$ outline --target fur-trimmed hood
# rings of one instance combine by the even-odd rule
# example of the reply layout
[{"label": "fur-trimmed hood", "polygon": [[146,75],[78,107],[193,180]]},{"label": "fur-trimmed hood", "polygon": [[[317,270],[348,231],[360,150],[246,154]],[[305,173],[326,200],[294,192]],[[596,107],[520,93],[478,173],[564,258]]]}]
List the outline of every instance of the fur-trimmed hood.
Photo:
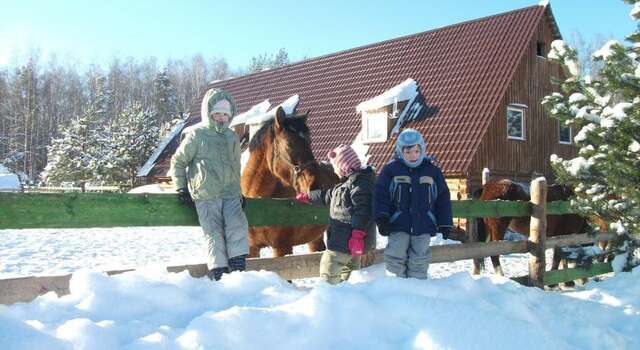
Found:
[{"label": "fur-trimmed hood", "polygon": [[229,93],[224,90],[220,89],[209,89],[205,94],[202,101],[201,108],[201,124],[211,128],[217,129],[218,127],[211,119],[209,116],[209,110],[218,102],[222,100],[228,100],[231,106],[231,115],[228,122],[222,127],[227,128],[231,121],[235,116],[237,111],[235,102],[233,98]]}]

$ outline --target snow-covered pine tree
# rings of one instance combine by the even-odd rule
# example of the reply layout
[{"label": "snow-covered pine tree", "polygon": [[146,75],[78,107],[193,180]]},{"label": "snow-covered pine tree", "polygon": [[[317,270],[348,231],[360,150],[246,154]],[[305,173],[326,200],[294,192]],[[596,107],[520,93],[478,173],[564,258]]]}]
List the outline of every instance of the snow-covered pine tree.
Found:
[{"label": "snow-covered pine tree", "polygon": [[101,138],[93,127],[97,121],[96,111],[90,107],[82,116],[72,121],[66,126],[61,127],[60,133],[61,137],[52,139],[52,144],[48,146],[47,163],[42,176],[45,183],[58,185],[62,182],[73,182],[79,184],[83,191],[87,182],[94,178],[98,170],[98,156],[101,145]]},{"label": "snow-covered pine tree", "polygon": [[173,85],[166,69],[158,73],[154,81],[154,92],[153,99],[155,111],[159,122],[162,123],[169,121],[176,117],[178,113],[177,98],[176,90]]},{"label": "snow-covered pine tree", "polygon": [[121,182],[127,182],[128,185],[134,186],[137,172],[140,166],[144,164],[157,145],[158,137],[159,133],[158,122],[155,114],[146,110],[138,103],[134,103],[132,107],[126,109],[123,113],[118,116],[117,121],[111,130],[111,136],[108,143],[110,147],[108,154],[102,159],[102,169],[106,179]]},{"label": "snow-covered pine tree", "polygon": [[[598,77],[580,76],[579,64],[576,51],[559,40],[553,42],[549,58],[563,67],[567,79],[559,80],[562,93],[555,93],[544,98],[543,104],[551,115],[578,132],[573,139],[579,149],[579,155],[572,159],[564,160],[552,154],[551,161],[559,182],[575,186],[576,197],[573,204],[578,210],[586,214],[596,213],[610,222],[610,227],[620,235],[631,236],[640,234],[640,55],[640,31],[636,31],[626,38],[632,45],[625,45],[616,41],[609,41],[593,55],[595,60],[602,62],[603,68]],[[631,16],[634,21],[640,19],[640,0],[624,0],[633,6]]]}]

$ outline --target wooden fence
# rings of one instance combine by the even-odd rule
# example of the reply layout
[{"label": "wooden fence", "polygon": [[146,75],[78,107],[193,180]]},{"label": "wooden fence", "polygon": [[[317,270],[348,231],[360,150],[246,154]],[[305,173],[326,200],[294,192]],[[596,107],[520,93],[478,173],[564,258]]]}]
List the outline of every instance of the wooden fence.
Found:
[{"label": "wooden fence", "polygon": [[[198,224],[196,212],[179,204],[175,196],[164,194],[60,193],[56,194],[40,193],[0,193],[0,229],[117,227],[122,226],[193,226]],[[594,275],[611,272],[611,264],[594,264],[588,269],[575,269],[555,271],[545,271],[545,249],[569,245],[589,243],[610,238],[609,234],[592,235],[586,234],[546,238],[546,214],[564,214],[572,212],[567,201],[546,203],[546,181],[542,178],[532,181],[532,202],[482,201],[452,201],[454,217],[460,218],[532,216],[529,241],[473,242],[456,245],[432,246],[432,263],[452,262],[460,260],[484,258],[490,256],[517,253],[531,253],[530,275],[514,278],[522,283],[539,287]],[[328,212],[326,208],[302,204],[286,199],[249,199],[245,211],[251,226],[295,226],[326,223]],[[60,295],[67,294],[70,275],[42,277],[27,277],[0,281],[0,303],[10,303],[30,300],[49,291],[54,291]],[[276,272],[285,279],[317,277],[321,252],[309,254],[271,258],[247,259],[247,270],[267,270]],[[205,276],[207,268],[205,264],[167,267],[172,272],[187,270],[195,277]],[[383,261],[382,249],[375,252],[374,263]],[[113,274],[130,270],[107,272]]]}]

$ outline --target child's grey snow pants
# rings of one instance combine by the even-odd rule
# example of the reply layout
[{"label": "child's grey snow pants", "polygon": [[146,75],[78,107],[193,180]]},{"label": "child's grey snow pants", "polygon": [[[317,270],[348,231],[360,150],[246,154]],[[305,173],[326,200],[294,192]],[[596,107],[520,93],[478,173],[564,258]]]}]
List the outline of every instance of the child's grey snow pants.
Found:
[{"label": "child's grey snow pants", "polygon": [[406,278],[426,279],[429,265],[430,255],[430,251],[429,247],[430,241],[430,234],[414,235],[410,235],[404,232],[392,232],[388,237],[388,243],[384,253],[385,265],[387,273],[396,276]]},{"label": "child's grey snow pants", "polygon": [[228,259],[234,257],[248,254],[249,250],[248,245],[248,223],[245,215],[242,209],[240,196],[239,198],[204,200],[196,200],[195,202],[200,224],[203,230],[207,245],[208,259],[209,257],[208,265],[210,269],[224,267],[228,267]]}]

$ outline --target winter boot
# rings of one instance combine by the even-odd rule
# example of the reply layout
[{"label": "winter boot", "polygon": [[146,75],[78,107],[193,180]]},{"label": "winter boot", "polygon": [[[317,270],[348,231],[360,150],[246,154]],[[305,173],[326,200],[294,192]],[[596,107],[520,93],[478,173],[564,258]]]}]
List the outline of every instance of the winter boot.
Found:
[{"label": "winter boot", "polygon": [[241,255],[234,257],[233,257],[228,260],[230,271],[244,271],[246,267],[246,259],[247,255],[245,254],[246,255]]},{"label": "winter boot", "polygon": [[217,268],[214,268],[209,271],[207,275],[211,280],[219,281],[224,273],[229,273],[229,268],[227,267],[221,267]]}]

